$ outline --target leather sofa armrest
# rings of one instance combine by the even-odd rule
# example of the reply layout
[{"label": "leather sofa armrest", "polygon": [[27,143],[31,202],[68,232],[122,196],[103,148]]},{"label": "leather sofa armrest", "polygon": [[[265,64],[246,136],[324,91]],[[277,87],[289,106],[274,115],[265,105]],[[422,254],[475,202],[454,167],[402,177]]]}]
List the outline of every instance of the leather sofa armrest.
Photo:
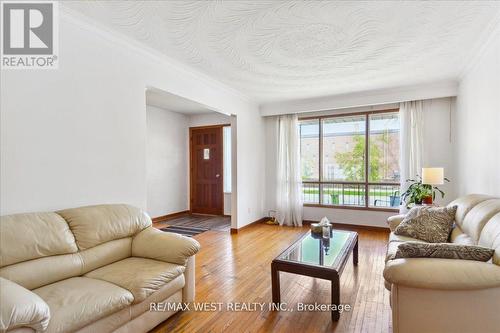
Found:
[{"label": "leather sofa armrest", "polygon": [[0,332],[2,333],[17,328],[26,327],[31,328],[37,332],[42,332],[46,330],[48,326],[50,318],[50,312],[49,307],[45,301],[36,294],[25,288],[9,280],[0,277]]},{"label": "leather sofa armrest", "polygon": [[152,227],[148,227],[140,232],[133,238],[132,245],[132,256],[148,258],[166,262],[173,263],[186,266],[188,258],[196,254],[200,248],[200,244],[194,239],[177,234],[164,232]]},{"label": "leather sofa armrest", "polygon": [[390,283],[410,287],[426,289],[451,290],[470,290],[500,287],[500,267],[492,263],[468,260],[428,258],[411,258],[409,259],[395,259],[387,261],[383,274],[386,281]]},{"label": "leather sofa armrest", "polygon": [[185,279],[185,285],[183,289],[183,301],[184,303],[193,302],[195,298],[195,256],[191,256],[187,261],[186,269],[184,273]]},{"label": "leather sofa armrest", "polygon": [[393,232],[396,228],[403,220],[405,216],[405,214],[398,214],[400,215],[395,215],[388,218],[387,220],[387,224],[388,224],[391,231]]}]

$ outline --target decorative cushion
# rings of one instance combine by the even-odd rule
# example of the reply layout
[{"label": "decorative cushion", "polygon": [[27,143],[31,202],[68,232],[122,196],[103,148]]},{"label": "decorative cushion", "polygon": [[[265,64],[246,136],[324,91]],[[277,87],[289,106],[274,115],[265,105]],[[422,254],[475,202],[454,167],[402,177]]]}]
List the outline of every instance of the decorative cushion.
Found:
[{"label": "decorative cushion", "polygon": [[433,243],[442,243],[447,241],[453,227],[455,214],[457,207],[432,207],[424,206],[422,207],[413,207],[408,213],[400,224],[396,228],[394,232],[397,235],[410,237]]},{"label": "decorative cushion", "polygon": [[404,242],[399,244],[398,248],[396,252],[395,258],[433,258],[454,259],[473,260],[486,262],[491,259],[495,250],[479,246],[469,245],[463,245],[448,243],[433,243],[411,242]]}]

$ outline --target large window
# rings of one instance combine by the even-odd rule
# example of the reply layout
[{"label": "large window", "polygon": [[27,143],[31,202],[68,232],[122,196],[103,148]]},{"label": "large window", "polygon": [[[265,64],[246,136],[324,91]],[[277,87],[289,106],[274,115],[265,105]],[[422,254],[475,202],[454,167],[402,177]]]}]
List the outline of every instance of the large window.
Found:
[{"label": "large window", "polygon": [[395,111],[381,111],[351,115],[331,116],[304,119],[300,120],[300,137],[301,165],[304,203],[315,205],[382,208],[397,208],[400,202],[399,193],[399,112]]}]

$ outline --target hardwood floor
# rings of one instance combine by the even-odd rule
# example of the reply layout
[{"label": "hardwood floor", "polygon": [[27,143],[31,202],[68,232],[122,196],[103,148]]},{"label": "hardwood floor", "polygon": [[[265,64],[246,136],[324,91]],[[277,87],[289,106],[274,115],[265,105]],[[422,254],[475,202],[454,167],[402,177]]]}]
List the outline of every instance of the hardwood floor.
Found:
[{"label": "hardwood floor", "polygon": [[[357,267],[352,265],[352,260],[348,263],[341,277],[341,304],[351,304],[352,311],[342,313],[338,322],[332,322],[330,312],[273,312],[266,309],[250,312],[233,312],[226,309],[228,302],[271,303],[271,261],[301,235],[307,231],[308,227],[296,228],[254,224],[236,234],[216,231],[208,231],[194,237],[201,243],[202,247],[196,258],[196,302],[223,302],[222,311],[212,312],[179,312],[151,331],[155,333],[174,332],[368,332],[392,332],[388,291],[384,287],[382,273],[388,232],[351,228],[359,233],[359,263]],[[330,281],[317,279],[281,272],[281,301],[288,304],[288,309],[296,309],[297,302],[330,304]]]},{"label": "hardwood floor", "polygon": [[186,215],[167,220],[167,221],[155,223],[155,226],[160,227],[172,226],[174,225],[178,226],[191,227],[204,228],[212,230],[223,231],[229,231],[231,224],[231,216],[218,216],[198,215],[194,215],[186,214]]}]

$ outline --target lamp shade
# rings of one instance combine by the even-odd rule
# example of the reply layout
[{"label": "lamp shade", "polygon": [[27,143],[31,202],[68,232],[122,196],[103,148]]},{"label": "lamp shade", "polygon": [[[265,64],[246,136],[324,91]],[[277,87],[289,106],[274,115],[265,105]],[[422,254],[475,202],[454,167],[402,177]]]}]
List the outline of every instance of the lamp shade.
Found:
[{"label": "lamp shade", "polygon": [[440,185],[444,184],[444,168],[422,168],[422,182],[423,184],[436,185]]}]

